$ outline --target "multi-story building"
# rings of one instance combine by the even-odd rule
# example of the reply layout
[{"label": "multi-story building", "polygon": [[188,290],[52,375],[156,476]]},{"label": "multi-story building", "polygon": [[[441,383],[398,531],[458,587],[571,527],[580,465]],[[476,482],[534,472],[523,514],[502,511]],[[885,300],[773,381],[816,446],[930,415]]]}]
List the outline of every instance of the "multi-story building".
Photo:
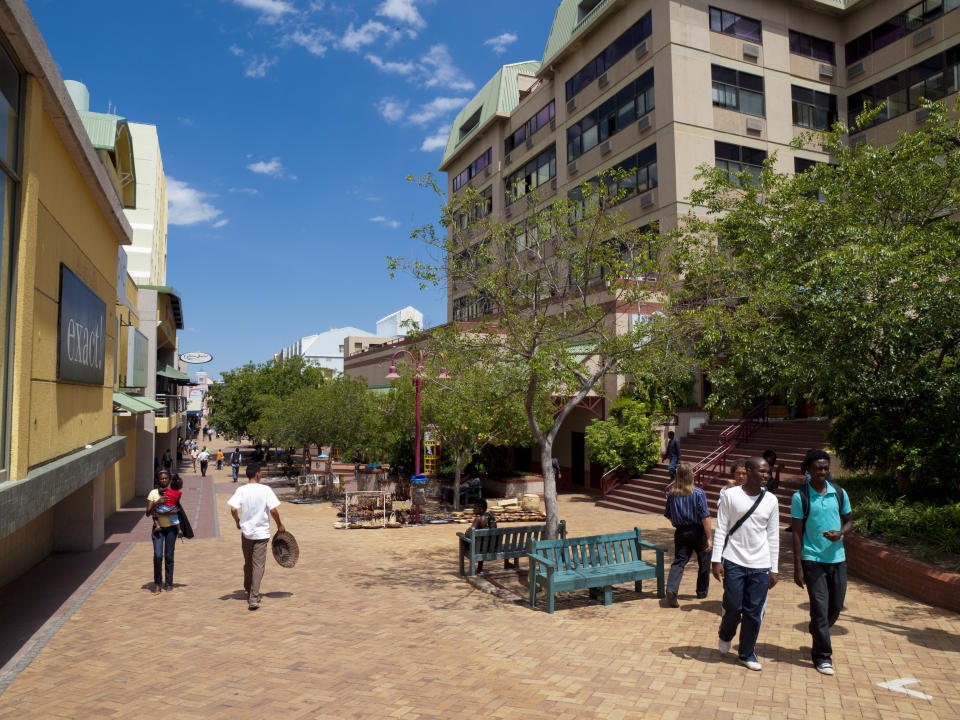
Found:
[{"label": "multi-story building", "polygon": [[167,246],[167,204],[166,185],[156,125],[129,122],[136,167],[136,206],[125,211],[133,231],[133,243],[125,248],[128,259],[128,270],[131,277],[140,285],[166,286]]},{"label": "multi-story building", "polygon": [[[734,170],[756,170],[775,152],[777,170],[795,172],[829,159],[816,144],[794,151],[790,142],[805,131],[826,129],[837,118],[853,120],[866,101],[890,103],[875,125],[852,139],[886,143],[923,120],[919,98],[940,99],[960,90],[960,23],[959,0],[562,0],[556,10],[542,59],[504,65],[458,115],[453,124],[439,170],[447,173],[449,196],[469,185],[488,198],[486,210],[496,218],[520,224],[528,207],[517,199],[535,188],[544,200],[577,195],[579,184],[607,168],[623,168],[629,175],[627,196],[621,207],[637,226],[671,227],[689,211],[699,165],[707,164]],[[600,471],[585,453],[583,429],[602,406],[591,399],[589,407],[579,408],[568,418],[555,446],[567,486],[596,490]],[[485,309],[464,287],[448,286],[447,321],[467,321],[478,318]],[[643,314],[644,308],[621,308],[620,313]]]}]

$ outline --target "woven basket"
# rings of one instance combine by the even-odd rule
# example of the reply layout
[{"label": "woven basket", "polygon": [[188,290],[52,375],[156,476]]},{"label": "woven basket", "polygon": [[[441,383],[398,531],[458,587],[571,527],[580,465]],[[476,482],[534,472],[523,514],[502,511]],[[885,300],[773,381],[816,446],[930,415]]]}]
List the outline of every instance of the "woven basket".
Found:
[{"label": "woven basket", "polygon": [[540,499],[538,495],[534,494],[524,494],[522,498],[521,505],[522,510],[528,512],[539,513],[540,507]]},{"label": "woven basket", "polygon": [[286,531],[282,532],[278,531],[274,536],[271,543],[272,553],[277,563],[282,567],[289,568],[293,568],[298,560],[299,556],[299,547],[297,542],[292,534]]}]

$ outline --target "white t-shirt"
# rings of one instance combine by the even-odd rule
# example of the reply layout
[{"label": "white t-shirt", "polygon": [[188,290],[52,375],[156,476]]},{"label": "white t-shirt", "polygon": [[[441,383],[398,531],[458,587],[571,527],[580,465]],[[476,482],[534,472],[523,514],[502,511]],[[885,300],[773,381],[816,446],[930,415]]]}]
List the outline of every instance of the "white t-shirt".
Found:
[{"label": "white t-shirt", "polygon": [[730,538],[725,550],[724,544],[728,531],[754,504],[756,497],[747,495],[742,486],[727,488],[720,496],[711,562],[720,562],[723,558],[743,567],[758,569],[768,569],[773,573],[778,573],[779,539],[779,506],[775,493],[766,492],[762,502],[753,513]]},{"label": "white t-shirt", "polygon": [[253,540],[270,539],[270,518],[269,511],[278,507],[280,503],[272,488],[258,483],[248,483],[239,486],[232,496],[228,501],[229,506],[240,510],[240,524],[242,534],[247,538]]}]

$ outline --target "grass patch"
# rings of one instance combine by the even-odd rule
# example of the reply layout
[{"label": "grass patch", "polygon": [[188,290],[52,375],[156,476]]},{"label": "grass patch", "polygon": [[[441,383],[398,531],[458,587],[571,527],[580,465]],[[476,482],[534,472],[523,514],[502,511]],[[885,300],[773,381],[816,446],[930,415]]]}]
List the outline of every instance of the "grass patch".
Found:
[{"label": "grass patch", "polygon": [[895,480],[883,476],[857,475],[838,479],[837,483],[849,493],[853,509],[854,529],[862,535],[880,539],[888,543],[902,546],[923,559],[960,572],[960,502],[946,498],[937,500],[909,498],[898,495]]}]

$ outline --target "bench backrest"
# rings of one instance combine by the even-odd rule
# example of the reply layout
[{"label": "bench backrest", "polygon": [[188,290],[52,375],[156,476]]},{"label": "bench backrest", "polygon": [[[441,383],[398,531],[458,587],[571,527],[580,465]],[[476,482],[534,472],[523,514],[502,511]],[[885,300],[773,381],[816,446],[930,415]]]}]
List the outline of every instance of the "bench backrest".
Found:
[{"label": "bench backrest", "polygon": [[[530,540],[539,540],[545,531],[546,525],[505,526],[495,528],[473,529],[472,534],[475,554],[481,554],[503,552],[525,552]],[[566,537],[565,521],[561,521],[558,525],[558,536]]]},{"label": "bench backrest", "polygon": [[613,566],[641,560],[641,529],[638,527],[631,531],[587,537],[550,540],[531,540],[528,544],[527,552],[541,556],[554,563],[558,571],[575,570],[581,568]]}]

